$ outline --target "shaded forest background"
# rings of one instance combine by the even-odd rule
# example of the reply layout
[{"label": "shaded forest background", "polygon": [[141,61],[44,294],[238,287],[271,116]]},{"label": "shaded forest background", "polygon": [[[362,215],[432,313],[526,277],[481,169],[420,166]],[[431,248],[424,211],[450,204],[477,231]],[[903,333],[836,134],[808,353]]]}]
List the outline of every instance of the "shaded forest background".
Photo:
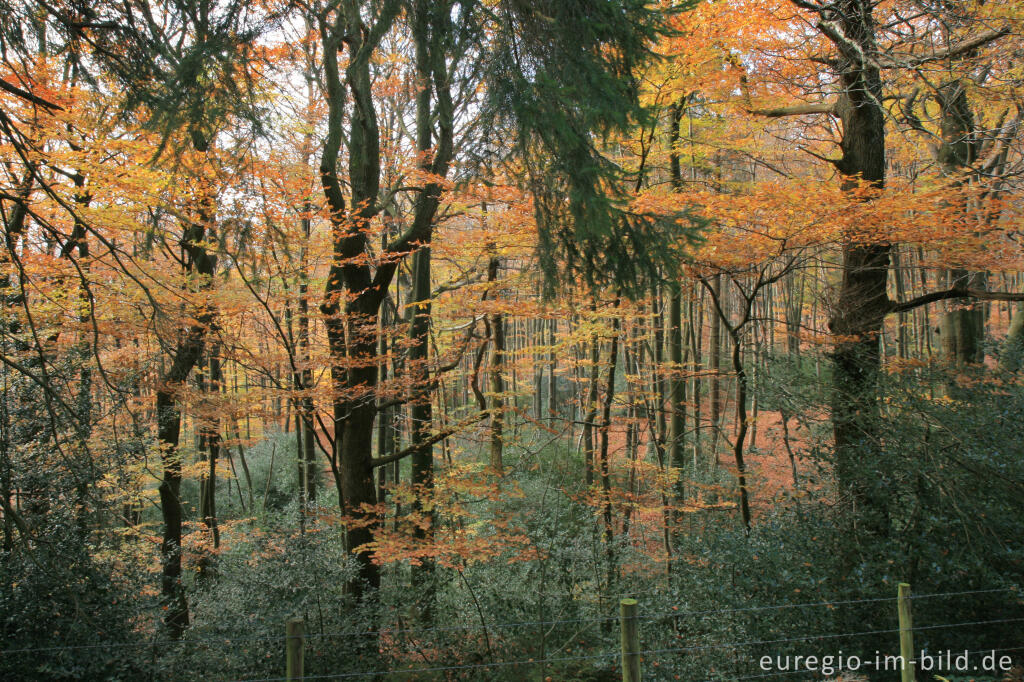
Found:
[{"label": "shaded forest background", "polygon": [[891,651],[897,582],[925,596],[915,604],[919,648],[1016,650],[1024,639],[1020,595],[1024,530],[1024,292],[1021,229],[1023,5],[1013,0],[754,1],[522,0],[0,1],[0,218],[0,363],[0,625],[4,679],[257,679],[281,677],[283,620],[299,614],[309,635],[306,674],[393,679],[614,679],[618,598],[641,600],[646,674],[655,679],[736,679],[758,674],[762,654]]}]

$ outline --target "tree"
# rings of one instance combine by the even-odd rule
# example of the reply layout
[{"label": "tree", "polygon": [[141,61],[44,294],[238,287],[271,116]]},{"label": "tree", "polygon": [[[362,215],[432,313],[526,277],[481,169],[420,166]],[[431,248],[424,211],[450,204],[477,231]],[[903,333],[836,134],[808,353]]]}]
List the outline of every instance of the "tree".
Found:
[{"label": "tree", "polygon": [[[888,526],[887,495],[882,486],[871,484],[860,463],[863,457],[874,463],[885,478],[885,463],[880,461],[877,436],[878,414],[877,378],[881,363],[879,343],[886,315],[928,302],[922,299],[911,302],[893,303],[888,296],[887,285],[893,245],[883,237],[869,240],[850,235],[844,240],[841,266],[842,278],[829,326],[835,338],[832,415],[836,452],[836,475],[849,503],[866,509],[875,516],[871,526],[882,534]],[[836,74],[838,89],[835,100],[819,104],[752,110],[757,114],[770,117],[824,113],[838,118],[841,124],[840,157],[828,160],[843,177],[842,187],[870,202],[883,191],[886,177],[886,111],[882,69],[907,68],[964,54],[1005,36],[1002,28],[968,37],[941,50],[920,54],[899,55],[899,51],[910,48],[897,37],[887,44],[875,17],[875,5],[857,0],[825,4],[793,0],[794,5],[810,13],[816,29],[831,45],[836,55],[823,60]],[[930,300],[952,297],[949,293]]]},{"label": "tree", "polygon": [[[587,9],[617,17],[612,23],[557,2],[543,10],[502,3],[496,15],[473,3],[430,8],[415,3],[406,13],[416,43],[417,113],[417,147],[424,181],[408,229],[388,245],[374,267],[370,263],[365,229],[381,213],[394,189],[380,198],[380,139],[372,94],[370,59],[402,10],[399,2],[385,2],[367,19],[358,2],[320,10],[320,31],[324,45],[324,76],[329,108],[328,135],[321,159],[321,178],[335,232],[335,260],[328,278],[322,310],[326,317],[334,364],[335,461],[342,507],[353,512],[376,502],[372,469],[416,452],[415,482],[429,484],[428,453],[435,436],[426,437],[429,404],[413,400],[413,443],[410,450],[374,461],[370,453],[372,428],[377,409],[373,397],[377,379],[377,345],[372,335],[387,288],[402,258],[430,240],[445,178],[456,146],[451,78],[462,60],[481,57],[493,88],[492,109],[500,102],[512,103],[499,118],[523,139],[550,134],[553,121],[559,137],[543,139],[545,144],[558,146],[561,171],[574,171],[576,225],[586,225],[585,216],[599,217],[603,225],[620,215],[598,191],[609,172],[588,138],[591,132],[627,126],[630,112],[636,111],[635,94],[628,84],[631,66],[644,57],[647,40],[655,34],[657,13],[643,5],[618,8],[583,2]],[[351,96],[348,154],[350,196],[346,202],[338,172],[347,91]],[[545,97],[586,77],[597,89],[585,94],[586,107],[577,107],[563,94],[553,103]],[[429,258],[424,251],[417,259],[414,305],[425,305]],[[413,316],[413,361],[423,357],[426,316]],[[369,542],[373,532],[359,523],[349,533],[353,549]],[[379,585],[379,571],[364,558],[362,578],[370,587]],[[342,78],[336,53],[345,42],[350,57]],[[431,386],[418,361],[409,367],[421,372],[413,384]],[[495,22],[495,36],[487,42],[484,21]],[[637,21],[622,22],[617,12],[628,10]],[[572,146],[575,159],[570,164],[564,146]],[[452,23],[452,11],[459,12],[459,28]]]}]

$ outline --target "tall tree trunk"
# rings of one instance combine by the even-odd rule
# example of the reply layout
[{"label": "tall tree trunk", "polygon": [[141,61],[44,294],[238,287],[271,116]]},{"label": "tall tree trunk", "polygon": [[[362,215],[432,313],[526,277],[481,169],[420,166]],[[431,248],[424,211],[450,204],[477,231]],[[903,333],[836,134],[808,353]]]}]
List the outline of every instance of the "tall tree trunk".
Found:
[{"label": "tall tree trunk", "polygon": [[526,324],[528,338],[527,343],[531,350],[534,380],[533,392],[534,402],[534,418],[540,420],[543,416],[543,400],[544,376],[543,357],[538,346],[544,342],[544,331],[543,320],[528,318]]},{"label": "tall tree trunk", "polygon": [[[833,382],[832,415],[836,452],[836,475],[845,500],[874,516],[866,522],[880,532],[888,525],[885,500],[878,498],[879,488],[868,479],[883,477],[879,439],[877,382],[881,359],[879,345],[884,319],[890,308],[886,287],[892,247],[886,243],[866,243],[852,240],[844,244],[842,254],[842,277],[838,297],[829,325],[836,340],[833,356]],[[839,40],[840,65],[838,70],[842,89],[836,110],[842,122],[841,159],[835,164],[844,178],[843,186],[852,191],[864,183],[881,190],[885,180],[885,144],[881,78],[877,64],[863,56],[875,52],[872,4],[862,0],[844,0],[836,7],[836,18],[847,40],[857,47],[856,51]]]},{"label": "tall tree trunk", "polygon": [[693,373],[692,385],[693,421],[694,428],[692,474],[696,476],[699,463],[702,457],[702,435],[701,428],[702,412],[701,373],[702,366],[701,347],[702,322],[703,316],[702,306],[696,297],[691,299],[688,309],[688,316],[689,320],[687,337],[689,341],[692,358],[692,364],[691,368]]},{"label": "tall tree trunk", "polygon": [[[307,471],[305,450],[306,438],[301,402],[304,389],[303,374],[300,364],[294,332],[294,322],[288,282],[284,278],[283,287],[285,329],[286,333],[284,341],[290,357],[292,389],[293,393],[289,400],[289,415],[294,407],[294,416],[296,455],[294,462],[296,467],[298,519],[300,534],[305,534],[308,513],[307,490]],[[270,491],[270,477],[268,477],[266,492]]]},{"label": "tall tree trunk", "polygon": [[[505,357],[505,335],[503,314],[499,311],[494,311],[489,317],[491,340],[491,352],[489,370],[489,378],[491,399],[489,431],[490,467],[499,476],[503,476],[504,408],[504,380],[503,376]],[[496,282],[501,259],[494,255],[489,260],[487,277],[490,284]],[[498,292],[492,289],[488,294],[496,300]]]},{"label": "tall tree trunk", "polygon": [[[77,356],[76,361],[80,362],[78,391],[76,409],[76,448],[84,464],[92,470],[93,460],[89,453],[88,442],[92,428],[91,424],[93,408],[92,387],[92,369],[90,361],[91,349],[90,335],[86,330],[86,326],[92,316],[91,307],[91,298],[85,278],[89,276],[89,243],[87,238],[86,227],[76,214],[73,231],[64,253],[68,253],[75,248],[78,253],[78,263],[83,279],[79,288],[79,309],[78,320],[81,328],[78,332],[79,338],[76,344]],[[88,493],[86,480],[95,480],[96,476],[92,473],[87,479],[81,479],[76,486],[77,505],[76,512],[79,528],[83,533],[88,532],[87,509],[86,499]],[[87,207],[91,200],[91,196],[85,189],[85,177],[76,172],[72,179],[76,187],[75,202],[80,207]]]},{"label": "tall tree trunk", "polygon": [[679,476],[676,489],[677,500],[685,499],[685,475],[686,465],[685,448],[686,380],[683,365],[683,342],[682,301],[681,288],[675,284],[671,290],[669,305],[669,323],[668,336],[669,360],[672,374],[668,382],[668,388],[670,419],[669,428],[669,461],[672,467],[676,468]]},{"label": "tall tree trunk", "polygon": [[[430,378],[429,365],[429,337],[431,306],[430,247],[424,247],[415,253],[413,261],[413,287],[409,301],[412,312],[410,332],[409,368],[415,393],[410,404],[411,430],[411,442],[416,449],[412,457],[411,479],[416,492],[414,510],[428,519],[424,525],[416,525],[415,538],[425,545],[433,542],[435,520],[432,501],[434,477],[433,462],[433,447],[428,443],[432,429],[432,395],[429,389]],[[425,621],[431,620],[434,597],[434,565],[430,557],[425,557],[418,566],[413,566],[413,587],[422,606],[419,613]]]},{"label": "tall tree trunk", "polygon": [[604,539],[606,544],[607,582],[609,589],[613,584],[616,573],[614,543],[614,527],[610,465],[609,443],[611,423],[611,413],[615,390],[616,373],[618,362],[619,333],[621,326],[619,311],[620,297],[617,296],[613,306],[612,329],[609,352],[608,371],[605,393],[602,403],[602,415],[600,427],[600,445],[599,466],[601,483],[604,530]]},{"label": "tall tree trunk", "polygon": [[[938,148],[938,160],[945,175],[952,176],[961,173],[976,161],[981,137],[976,135],[974,117],[968,101],[965,84],[959,79],[954,79],[939,86],[936,97],[939,107],[941,142]],[[952,364],[963,365],[982,362],[984,358],[983,342],[985,323],[983,304],[965,299],[955,299],[940,321],[940,340],[945,359]],[[987,289],[987,279],[984,272],[972,272],[962,269],[954,269],[949,272],[949,288],[964,288]],[[961,196],[954,199],[965,216],[968,210]],[[956,181],[953,192],[964,183]]]},{"label": "tall tree trunk", "polygon": [[313,375],[310,336],[309,283],[310,267],[308,260],[308,245],[312,230],[312,201],[307,201],[304,206],[304,214],[301,221],[304,241],[299,253],[299,276],[297,309],[298,319],[298,336],[297,340],[299,367],[298,386],[303,393],[297,403],[297,411],[300,418],[301,434],[302,448],[300,454],[300,464],[301,469],[300,484],[304,486],[304,495],[307,505],[312,505],[316,502],[319,477],[315,447],[315,408],[312,394],[313,386]]},{"label": "tall tree trunk", "polygon": [[[438,183],[430,182],[416,197],[411,230],[421,246],[414,255],[412,296],[408,302],[414,311],[410,332],[409,366],[416,395],[411,402],[412,482],[417,491],[416,499],[430,498],[433,493],[433,449],[430,439],[433,419],[429,364],[429,338],[431,306],[431,254],[429,246],[442,189]],[[422,172],[446,177],[453,151],[453,108],[446,69],[445,42],[451,17],[444,8],[422,0],[417,0],[412,6],[412,32],[415,45],[415,63],[418,88],[416,98],[416,144]],[[414,587],[420,591],[423,620],[432,620],[434,595],[434,565],[428,557],[413,572]],[[433,541],[434,516],[425,505],[418,510],[428,516],[427,528],[417,528],[417,535],[424,544]],[[431,95],[436,95],[436,111],[431,105]]]},{"label": "tall tree trunk", "polygon": [[[677,471],[676,498],[681,501],[685,496],[685,455],[684,451],[685,437],[686,379],[683,370],[682,288],[678,282],[673,282],[668,285],[670,290],[669,307],[668,351],[671,373],[668,383],[668,392],[670,417],[669,432],[669,462]],[[678,192],[683,190],[681,160],[678,148],[680,133],[680,124],[687,100],[683,98],[673,107],[670,122],[669,140],[670,146],[670,172],[673,189]]]},{"label": "tall tree trunk", "polygon": [[[161,598],[164,608],[164,622],[171,638],[179,638],[189,623],[189,608],[181,580],[183,507],[180,497],[182,462],[178,449],[181,429],[181,413],[178,400],[189,374],[198,362],[203,352],[208,331],[215,323],[215,313],[208,303],[203,303],[175,346],[169,368],[158,380],[156,394],[157,439],[160,446],[163,471],[159,490],[163,528],[161,547],[162,566]],[[201,286],[209,286],[215,270],[216,258],[208,253],[204,245],[214,215],[213,198],[208,195],[200,198],[197,220],[187,225],[181,238],[186,273],[200,276]],[[208,148],[207,142],[197,133],[193,133],[193,145],[198,153],[204,153]]]},{"label": "tall tree trunk", "polygon": [[216,467],[220,449],[221,418],[219,412],[220,407],[219,402],[222,383],[222,376],[219,349],[218,344],[212,344],[208,354],[208,382],[205,394],[213,398],[212,404],[206,408],[212,409],[217,413],[204,416],[201,432],[201,440],[207,455],[207,470],[200,480],[200,517],[204,525],[210,530],[214,550],[220,547],[220,536],[216,508]]},{"label": "tall tree trunk", "polygon": [[553,317],[547,322],[548,334],[548,342],[549,348],[547,361],[548,367],[548,383],[547,387],[549,419],[553,425],[559,414],[559,400],[557,384],[557,357],[556,353],[557,325],[557,319]]},{"label": "tall tree trunk", "polygon": [[[312,218],[314,210],[312,193],[315,189],[310,185],[308,198],[303,203],[301,225],[303,241],[299,250],[298,297],[298,354],[299,370],[298,385],[302,393],[297,406],[301,422],[301,442],[300,463],[301,469],[300,484],[304,486],[306,506],[315,505],[320,477],[318,471],[316,450],[315,407],[312,393],[313,387],[312,355],[310,337],[310,295],[309,291],[310,267],[308,252],[312,231]],[[304,43],[305,49],[305,77],[307,85],[307,112],[314,112],[318,97],[316,85],[314,44],[307,39]],[[304,136],[303,146],[305,165],[315,174],[315,161],[312,130],[315,126],[307,120],[308,128]],[[306,19],[306,37],[312,36],[314,29],[311,19]]]},{"label": "tall tree trunk", "polygon": [[[598,391],[600,360],[600,337],[596,334],[592,334],[590,342],[590,374],[587,395],[582,437],[584,453],[585,481],[588,487],[594,484],[595,456],[595,434],[598,405]],[[591,314],[595,319],[597,309],[596,300],[591,303]],[[593,318],[592,323],[597,322]]]},{"label": "tall tree trunk", "polygon": [[[376,504],[372,449],[374,420],[377,412],[378,351],[377,336],[379,310],[401,259],[429,242],[443,187],[439,182],[429,180],[417,194],[411,227],[390,245],[374,270],[365,229],[380,213],[381,144],[373,96],[370,62],[373,54],[394,23],[403,5],[397,2],[385,2],[369,26],[361,3],[349,0],[339,4],[334,15],[320,15],[318,28],[323,44],[323,79],[327,90],[328,126],[320,166],[321,181],[331,217],[334,252],[321,307],[327,327],[334,398],[335,451],[332,464],[339,490],[339,502],[346,513],[365,518],[364,506]],[[446,177],[453,152],[454,114],[445,51],[445,38],[450,34],[451,14],[420,0],[412,8],[412,24],[416,48],[417,94],[416,135],[421,167],[429,176]],[[380,586],[380,570],[365,553],[359,552],[359,577],[348,588],[357,597]],[[354,550],[371,542],[378,518],[364,519],[348,529],[348,548]],[[349,135],[347,148],[350,201],[346,202],[338,167],[346,121]],[[337,52],[347,46],[349,59],[342,80]],[[430,106],[432,93],[437,101],[436,117]],[[346,92],[351,95],[351,106],[346,108]]]},{"label": "tall tree trunk", "polygon": [[[718,443],[719,426],[722,408],[722,393],[720,377],[721,369],[721,356],[722,340],[720,320],[713,310],[709,310],[710,333],[709,344],[710,380],[710,419],[713,443]],[[714,293],[722,302],[724,310],[726,304],[721,298],[721,282],[722,276],[718,274],[713,277],[712,284]],[[717,446],[712,450],[712,457],[717,458]]]},{"label": "tall tree trunk", "polygon": [[751,514],[750,510],[745,459],[745,443],[748,430],[747,409],[747,403],[748,382],[746,370],[742,361],[742,349],[738,330],[730,330],[730,335],[732,342],[732,363],[736,378],[737,431],[733,448],[739,486],[741,515],[745,530],[749,533],[751,526]]},{"label": "tall tree trunk", "polygon": [[665,324],[663,312],[662,290],[660,285],[655,285],[652,300],[652,321],[654,330],[653,339],[653,379],[652,392],[656,409],[656,434],[651,434],[657,441],[660,448],[664,448],[667,444],[668,432],[668,425],[666,417],[668,390],[664,374],[664,363],[666,348]]},{"label": "tall tree trunk", "polygon": [[[387,457],[395,452],[396,446],[395,427],[394,423],[396,408],[392,404],[379,409],[377,428],[377,457]],[[394,302],[388,296],[382,309],[378,342],[378,351],[381,356],[386,356],[392,348],[397,312]],[[390,483],[398,483],[398,461],[394,465],[382,467],[377,473],[378,493],[378,501],[384,501],[386,497],[386,486]],[[379,367],[379,383],[384,384],[389,378],[389,364],[383,361]],[[392,378],[397,377],[397,362],[390,364],[390,374]],[[385,240],[382,248],[386,248]]]},{"label": "tall tree trunk", "polygon": [[[347,514],[362,518],[362,506],[377,503],[372,463],[372,434],[376,410],[377,350],[374,330],[382,294],[367,263],[358,261],[366,255],[366,226],[375,214],[380,181],[380,152],[378,127],[371,94],[369,59],[373,46],[363,43],[368,33],[357,3],[344,3],[330,23],[325,15],[320,21],[328,111],[328,129],[320,164],[321,181],[331,216],[333,256],[324,291],[323,311],[330,353],[334,436],[333,465],[341,510]],[[348,551],[356,552],[359,568],[357,575],[346,587],[356,599],[380,586],[380,570],[360,548],[372,540],[372,525],[361,520],[348,529],[346,541]],[[349,183],[351,187],[351,211],[346,202],[337,168],[342,139],[346,86],[352,97],[349,132]],[[345,38],[350,54],[343,83],[339,72],[338,55]]]}]

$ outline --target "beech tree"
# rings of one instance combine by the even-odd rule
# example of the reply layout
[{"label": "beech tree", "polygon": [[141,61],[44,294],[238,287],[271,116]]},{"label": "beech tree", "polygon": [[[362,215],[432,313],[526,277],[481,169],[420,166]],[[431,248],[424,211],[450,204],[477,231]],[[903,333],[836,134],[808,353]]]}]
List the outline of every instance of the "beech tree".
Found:
[{"label": "beech tree", "polygon": [[[686,635],[710,643],[690,657],[651,655],[660,675],[690,680],[712,669],[736,678],[759,672],[717,645],[777,640],[779,630],[885,633],[887,613],[859,607],[907,578],[936,599],[921,602],[922,617],[993,626],[957,632],[979,648],[1017,639],[1015,602],[997,591],[1021,580],[1021,311],[1020,199],[1023,164],[1016,0],[963,3],[776,0],[753,2],[320,0],[258,5],[233,0],[0,3],[12,18],[0,28],[0,572],[4,678],[64,677],[262,679],[280,674],[282,619],[306,620],[305,675],[409,675],[610,676],[608,619],[622,594],[644,594],[654,613],[708,613]],[[672,617],[650,621],[649,651],[677,650],[680,634]],[[779,618],[713,620],[713,611],[764,607]],[[813,589],[824,609],[788,609]]]},{"label": "beech tree", "polygon": [[[833,100],[813,104],[769,109],[753,109],[753,113],[768,117],[826,114],[840,120],[839,157],[828,159],[842,177],[842,187],[870,202],[886,185],[886,93],[883,86],[883,71],[909,68],[965,55],[1007,35],[1006,29],[998,27],[963,37],[941,49],[919,52],[913,40],[904,40],[896,28],[908,22],[896,11],[880,29],[874,3],[852,1],[826,4],[793,0],[795,6],[810,13],[814,27],[832,45],[833,55],[819,59],[835,73],[837,90]],[[849,237],[842,246],[842,279],[828,327],[835,337],[832,415],[834,427],[838,481],[851,503],[863,505],[879,514],[875,527],[881,532],[889,526],[886,494],[869,483],[861,462],[865,457],[885,470],[877,454],[878,399],[875,382],[880,369],[879,341],[885,318],[891,313],[905,311],[930,302],[968,295],[965,281],[960,277],[953,288],[911,301],[891,301],[887,291],[893,244],[884,237],[874,242]],[[996,297],[995,293],[974,291],[973,295]],[[1009,293],[998,297],[1014,300],[1020,295]]]},{"label": "beech tree", "polygon": [[[584,3],[578,8],[555,3],[541,9],[501,3],[495,13],[473,3],[404,7],[400,2],[384,2],[367,17],[360,2],[315,8],[323,42],[325,90],[329,107],[327,139],[321,157],[321,178],[334,229],[335,261],[328,277],[323,305],[333,357],[335,447],[332,464],[337,479],[342,507],[354,514],[377,501],[372,469],[413,455],[413,482],[429,487],[431,464],[430,408],[422,390],[433,385],[425,369],[430,265],[429,249],[419,251],[415,260],[410,365],[419,398],[412,399],[412,445],[406,450],[375,460],[371,454],[373,426],[378,409],[374,391],[378,375],[377,343],[373,335],[386,293],[401,259],[430,241],[445,179],[457,144],[451,80],[466,59],[480,59],[486,64],[493,114],[525,139],[538,134],[562,165],[548,174],[562,174],[575,188],[571,205],[574,229],[591,229],[593,218],[614,229],[622,221],[599,189],[609,170],[589,139],[590,131],[625,127],[636,108],[630,68],[645,56],[647,42],[655,35],[657,14],[644,6],[617,7]],[[416,103],[416,149],[421,158],[423,188],[419,188],[411,223],[372,263],[364,230],[401,188],[388,188],[382,197],[378,116],[372,97],[371,58],[404,9],[415,43],[416,77],[419,87]],[[339,174],[345,111],[351,120],[348,132],[348,184],[352,191],[346,200]],[[599,87],[585,96],[589,106],[576,109],[568,89],[585,78]],[[371,541],[371,526],[362,522],[348,532],[353,550]],[[379,586],[379,569],[364,555],[361,578],[370,588]],[[342,76],[336,56],[341,46],[347,47],[348,63]],[[601,22],[601,17],[616,16],[613,22]],[[485,27],[496,33],[488,40]]]}]

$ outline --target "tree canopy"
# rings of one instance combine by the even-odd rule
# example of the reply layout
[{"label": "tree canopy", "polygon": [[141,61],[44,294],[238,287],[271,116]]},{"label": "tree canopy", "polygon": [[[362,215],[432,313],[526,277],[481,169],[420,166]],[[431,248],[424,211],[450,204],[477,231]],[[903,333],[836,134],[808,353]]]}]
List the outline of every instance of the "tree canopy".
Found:
[{"label": "tree canopy", "polygon": [[102,0],[0,0],[0,468],[2,673],[5,679],[261,679],[281,676],[286,619],[303,619],[306,674],[395,679],[618,679],[618,599],[641,597],[645,673],[655,679],[743,679],[767,673],[760,657],[895,650],[896,584],[911,583],[917,648],[1009,651],[1021,640],[1022,334],[1022,5],[1016,0],[953,3],[916,0],[685,0]]}]

